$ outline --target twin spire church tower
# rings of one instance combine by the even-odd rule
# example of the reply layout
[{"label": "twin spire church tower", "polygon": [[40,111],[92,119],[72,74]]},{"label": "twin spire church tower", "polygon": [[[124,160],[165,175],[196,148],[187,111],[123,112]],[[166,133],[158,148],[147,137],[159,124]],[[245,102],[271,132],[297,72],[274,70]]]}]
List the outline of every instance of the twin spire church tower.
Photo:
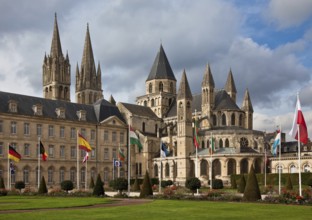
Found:
[{"label": "twin spire church tower", "polygon": [[[59,33],[56,14],[55,13],[54,27],[50,54],[44,56],[43,69],[43,95],[46,99],[70,101],[71,72],[71,67],[68,54],[66,52],[66,57],[63,55]],[[100,63],[96,69],[93,53],[89,30],[89,26],[87,26],[84,48],[80,70],[77,62],[76,73],[76,83],[75,92],[76,102],[82,104],[93,104],[98,100],[103,98]]]}]

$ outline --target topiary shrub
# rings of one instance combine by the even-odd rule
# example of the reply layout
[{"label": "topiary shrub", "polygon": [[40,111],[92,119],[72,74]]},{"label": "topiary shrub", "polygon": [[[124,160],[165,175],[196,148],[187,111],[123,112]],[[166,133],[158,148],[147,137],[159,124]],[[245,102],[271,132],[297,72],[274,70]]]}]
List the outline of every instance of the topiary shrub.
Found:
[{"label": "topiary shrub", "polygon": [[129,189],[128,188],[128,183],[127,179],[123,178],[116,178],[118,179],[114,180],[113,187],[113,189],[118,190],[120,195],[122,195],[122,191],[125,190]]},{"label": "topiary shrub", "polygon": [[293,186],[290,175],[289,174],[287,180],[286,185],[286,189],[289,190],[293,190]]},{"label": "topiary shrub", "polygon": [[5,189],[5,186],[4,182],[3,177],[0,177],[0,189]]},{"label": "topiary shrub", "polygon": [[237,184],[236,179],[232,174],[231,179],[231,185],[232,189],[237,189]]},{"label": "topiary shrub", "polygon": [[244,193],[246,185],[246,181],[244,176],[242,173],[239,183],[238,192],[240,193]]},{"label": "topiary shrub", "polygon": [[38,191],[38,194],[44,194],[48,193],[48,192],[44,176],[42,176]]},{"label": "topiary shrub", "polygon": [[146,171],[144,178],[142,187],[140,193],[140,198],[144,198],[148,196],[152,196],[153,194],[152,186],[151,183],[148,172]]},{"label": "topiary shrub", "polygon": [[261,200],[261,195],[257,179],[255,173],[254,168],[252,165],[249,173],[243,197],[244,200],[249,201],[254,201]]},{"label": "topiary shrub", "polygon": [[185,187],[191,190],[193,195],[194,195],[195,191],[201,187],[201,183],[199,179],[195,177],[194,177],[187,179],[185,183]]},{"label": "topiary shrub", "polygon": [[89,188],[92,189],[93,189],[95,185],[94,186],[94,181],[92,176],[90,181]]},{"label": "topiary shrub", "polygon": [[21,194],[21,190],[25,188],[25,183],[22,181],[19,181],[15,182],[15,189],[18,189],[20,192]]},{"label": "topiary shrub", "polygon": [[312,187],[312,178],[311,178],[307,180],[307,185],[311,187]]},{"label": "topiary shrub", "polygon": [[93,195],[98,196],[104,196],[105,193],[103,185],[104,185],[101,179],[101,178],[100,174],[98,174],[95,186],[93,190]]},{"label": "topiary shrub", "polygon": [[61,189],[67,192],[68,194],[68,191],[73,190],[74,186],[73,182],[70,180],[63,180],[65,181],[61,182]]},{"label": "topiary shrub", "polygon": [[213,179],[212,184],[212,188],[215,189],[223,189],[223,181],[220,179]]},{"label": "topiary shrub", "polygon": [[133,186],[133,191],[137,191],[135,192],[140,191],[140,187],[139,182],[137,177],[136,176]]}]

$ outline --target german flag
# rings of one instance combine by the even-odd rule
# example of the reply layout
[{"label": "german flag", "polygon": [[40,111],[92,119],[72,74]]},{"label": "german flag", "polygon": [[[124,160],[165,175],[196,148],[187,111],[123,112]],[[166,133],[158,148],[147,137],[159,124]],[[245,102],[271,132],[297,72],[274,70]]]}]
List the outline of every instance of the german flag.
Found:
[{"label": "german flag", "polygon": [[13,147],[9,145],[9,147],[8,158],[14,160],[15,162],[19,162],[21,158],[21,156]]}]

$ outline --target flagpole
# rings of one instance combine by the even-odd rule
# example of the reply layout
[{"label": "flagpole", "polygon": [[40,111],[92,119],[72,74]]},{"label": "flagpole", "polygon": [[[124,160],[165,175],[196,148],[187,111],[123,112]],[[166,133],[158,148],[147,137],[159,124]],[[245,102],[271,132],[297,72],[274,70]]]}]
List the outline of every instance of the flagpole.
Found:
[{"label": "flagpole", "polygon": [[76,151],[77,155],[76,154],[77,158],[77,188],[79,191],[80,186],[79,188],[79,146],[78,148],[79,142],[78,140],[79,136],[79,132],[77,128],[77,147],[76,145],[77,149]]},{"label": "flagpole", "polygon": [[279,130],[280,134],[279,149],[279,195],[281,195],[281,168],[282,170],[281,161],[281,150],[282,134],[282,128],[280,124],[280,132]]},{"label": "flagpole", "polygon": [[210,164],[211,162],[210,167],[210,188],[212,191],[212,149],[213,145],[212,147],[213,143],[213,139],[212,132],[211,133],[211,139],[210,154]]},{"label": "flagpole", "polygon": [[113,180],[115,180],[115,158],[113,158]]},{"label": "flagpole", "polygon": [[[199,178],[198,171],[198,146],[199,145],[195,146],[196,152],[196,161],[195,159],[196,164],[195,168],[196,168],[195,172],[196,174],[196,178]],[[197,117],[196,119],[197,114],[197,110],[195,108],[195,120],[194,127],[196,135],[197,135],[197,130],[196,130],[197,128],[196,123]],[[197,187],[197,195],[199,194],[199,190]]]},{"label": "flagpole", "polygon": [[[161,193],[161,188],[162,174],[162,144],[161,137],[160,139],[160,161],[159,176],[159,193]],[[160,131],[158,131],[158,136],[159,138],[160,136]]]},{"label": "flagpole", "polygon": [[118,171],[117,173],[119,179],[120,177],[120,168],[121,162],[119,154],[120,148],[120,142],[119,145],[118,154],[118,158],[119,164],[117,172]]},{"label": "flagpole", "polygon": [[41,172],[40,167],[40,142],[41,140],[39,136],[38,139],[38,190],[40,186],[40,170]]},{"label": "flagpole", "polygon": [[8,157],[8,180],[7,181],[9,190],[11,190],[10,178],[11,176],[10,162],[9,155],[9,146],[10,146],[8,142],[8,155],[7,153]]},{"label": "flagpole", "polygon": [[[87,169],[88,159],[86,159],[86,163],[85,170],[86,168],[85,172],[86,170],[85,174],[86,172],[85,177],[85,190],[87,190],[87,183],[88,177],[87,179],[88,175],[87,176],[88,172]],[[89,152],[85,152],[86,154]]]},{"label": "flagpole", "polygon": [[131,121],[129,119],[128,134],[128,196],[130,196],[130,185],[131,187],[130,182],[130,170],[131,172],[130,163],[130,154],[131,150],[130,152],[131,149],[130,144],[131,146],[130,141],[130,125]]},{"label": "flagpole", "polygon": [[266,173],[267,159],[267,152],[266,147],[264,148],[265,154],[264,169],[264,179],[265,189],[266,187]]},{"label": "flagpole", "polygon": [[299,196],[302,196],[301,181],[301,151],[300,146],[301,148],[300,137],[300,126],[301,125],[297,124],[298,130],[298,165],[299,171],[298,169],[299,179]]}]

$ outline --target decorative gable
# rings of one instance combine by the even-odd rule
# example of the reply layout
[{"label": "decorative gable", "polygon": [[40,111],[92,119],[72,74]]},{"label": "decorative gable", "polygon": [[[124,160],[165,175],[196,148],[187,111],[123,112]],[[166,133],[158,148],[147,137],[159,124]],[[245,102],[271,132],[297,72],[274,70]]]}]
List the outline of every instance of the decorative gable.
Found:
[{"label": "decorative gable", "polygon": [[58,118],[65,119],[65,108],[61,107],[60,108],[56,108],[55,113],[56,111],[57,117]]},{"label": "decorative gable", "polygon": [[80,110],[78,111],[77,112],[77,116],[79,121],[86,121],[86,111],[84,110]]},{"label": "decorative gable", "polygon": [[43,114],[43,106],[40,104],[36,104],[32,106],[32,109],[34,113],[34,115],[42,116]]},{"label": "decorative gable", "polygon": [[12,100],[12,99],[8,101],[9,108],[9,112],[16,113],[18,112],[18,102],[16,100]]}]

